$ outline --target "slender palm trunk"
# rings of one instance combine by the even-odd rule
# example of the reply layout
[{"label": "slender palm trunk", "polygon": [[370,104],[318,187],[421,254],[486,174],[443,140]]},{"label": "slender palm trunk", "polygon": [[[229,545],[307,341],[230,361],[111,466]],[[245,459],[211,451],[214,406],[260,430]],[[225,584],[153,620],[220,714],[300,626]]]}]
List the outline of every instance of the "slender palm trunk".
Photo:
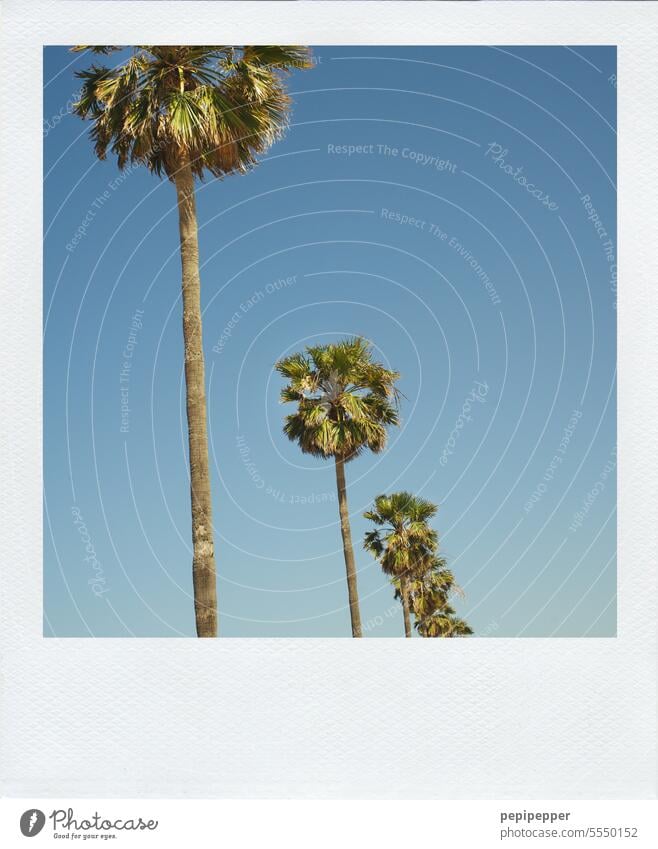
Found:
[{"label": "slender palm trunk", "polygon": [[405,637],[411,637],[411,630],[410,613],[408,591],[408,583],[406,575],[402,575],[400,579],[400,591],[404,622]]},{"label": "slender palm trunk", "polygon": [[344,459],[336,454],[335,461],[341,530],[344,552],[352,632],[352,637],[362,637],[355,562],[350,529],[344,466]]},{"label": "slender palm trunk", "polygon": [[188,164],[184,164],[175,176],[178,203],[182,278],[183,327],[190,472],[193,554],[193,581],[197,637],[217,637],[217,600],[208,450],[204,360],[202,342],[202,321],[200,291],[198,236],[193,172]]}]

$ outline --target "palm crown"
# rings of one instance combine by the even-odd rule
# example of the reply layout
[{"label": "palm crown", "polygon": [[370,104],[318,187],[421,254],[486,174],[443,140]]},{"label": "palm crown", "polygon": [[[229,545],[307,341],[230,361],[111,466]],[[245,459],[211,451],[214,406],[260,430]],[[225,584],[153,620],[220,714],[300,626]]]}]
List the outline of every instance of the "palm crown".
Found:
[{"label": "palm crown", "polygon": [[383,570],[387,575],[410,577],[427,572],[438,546],[438,533],[428,525],[428,520],[436,514],[438,508],[433,503],[407,492],[401,492],[390,495],[380,495],[375,500],[373,509],[364,513],[364,517],[380,527],[366,533],[363,546],[380,561]]},{"label": "palm crown", "polygon": [[[190,165],[195,176],[202,177],[206,169],[215,176],[245,171],[255,164],[256,158],[286,129],[289,101],[283,78],[289,70],[311,66],[308,48],[296,46],[137,46],[127,61],[113,69],[100,64],[76,73],[84,82],[75,110],[80,117],[94,119],[92,134],[97,156],[104,160],[109,150],[117,156],[120,169],[130,162],[144,165],[157,174],[172,177],[183,163]],[[78,46],[73,50],[107,54],[123,48]]]},{"label": "palm crown", "polygon": [[422,619],[417,621],[415,626],[422,637],[456,637],[469,636],[473,634],[472,628],[462,619],[456,616],[453,608],[447,605],[442,609]]},{"label": "palm crown", "polygon": [[303,452],[324,458],[335,457],[351,460],[366,448],[378,453],[385,447],[387,435],[386,426],[398,424],[398,392],[394,384],[400,375],[373,361],[370,344],[362,338],[354,338],[325,346],[307,347],[306,353],[296,353],[278,362],[275,369],[290,382],[281,390],[281,402],[297,402],[297,411],[285,418],[284,431],[291,441],[296,441]]},{"label": "palm crown", "polygon": [[470,635],[474,632],[465,621],[458,617],[450,602],[450,597],[454,594],[464,594],[457,584],[451,571],[447,568],[445,558],[437,556],[433,558],[427,571],[415,577],[409,584],[409,593],[410,605],[416,621],[415,626],[422,637],[453,637]]},{"label": "palm crown", "polygon": [[426,571],[414,575],[408,586],[410,604],[416,620],[422,619],[448,604],[449,597],[454,593],[463,594],[456,582],[453,573],[447,568],[445,558],[437,556],[429,558]]}]

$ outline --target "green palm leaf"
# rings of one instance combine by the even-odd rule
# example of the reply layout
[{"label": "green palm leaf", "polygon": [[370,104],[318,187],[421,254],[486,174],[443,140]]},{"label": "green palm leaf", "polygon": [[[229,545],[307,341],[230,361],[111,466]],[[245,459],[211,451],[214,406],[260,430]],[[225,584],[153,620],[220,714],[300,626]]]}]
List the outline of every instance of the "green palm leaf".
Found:
[{"label": "green palm leaf", "polygon": [[[235,172],[244,172],[255,165],[258,157],[282,134],[288,123],[290,100],[285,88],[284,76],[293,69],[310,67],[310,53],[305,47],[162,46],[134,46],[132,55],[116,68],[95,65],[76,73],[83,82],[75,110],[79,116],[94,120],[92,135],[98,157],[104,158],[109,150],[116,154],[121,168],[132,162],[144,164],[153,172],[173,178],[182,162],[189,162],[196,177],[208,172],[219,177]],[[123,48],[112,46],[77,46],[72,50],[107,55]]]},{"label": "green palm leaf", "polygon": [[413,614],[417,631],[422,637],[466,636],[472,632],[467,623],[457,617],[449,603],[450,595],[460,591],[451,571],[447,569],[445,559],[438,554],[438,534],[428,523],[438,510],[436,504],[405,491],[375,497],[373,508],[364,513],[364,517],[377,527],[364,535],[364,546],[379,562],[384,573],[389,576],[395,589],[395,596],[403,605],[406,636],[410,636],[410,619]]},{"label": "green palm leaf", "polygon": [[281,391],[282,403],[297,402],[297,411],[286,418],[284,431],[291,440],[296,441],[304,452],[325,458],[339,456],[346,460],[353,459],[366,449],[378,452],[385,448],[387,437],[386,426],[398,424],[398,397],[395,387],[398,374],[373,361],[370,345],[366,340],[357,337],[326,346],[312,346],[279,361],[274,368],[289,382]]}]

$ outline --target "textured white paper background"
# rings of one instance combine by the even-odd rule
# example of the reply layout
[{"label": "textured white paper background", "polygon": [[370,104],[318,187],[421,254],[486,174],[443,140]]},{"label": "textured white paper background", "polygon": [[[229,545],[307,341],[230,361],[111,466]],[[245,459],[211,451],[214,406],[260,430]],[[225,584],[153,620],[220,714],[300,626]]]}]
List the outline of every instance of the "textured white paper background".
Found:
[{"label": "textured white paper background", "polygon": [[[16,2],[4,2],[2,160],[4,165],[2,247],[5,269],[0,307],[2,410],[0,418],[3,723],[0,790],[11,796],[212,796],[546,798],[643,798],[656,796],[655,640],[657,311],[655,258],[658,186],[656,175],[656,5],[652,3],[208,3]],[[43,44],[98,43],[202,43],[209,35],[225,43],[619,44],[619,233],[620,255],[619,318],[619,635],[617,639],[341,640],[112,640],[42,639],[41,546],[41,60]]]}]

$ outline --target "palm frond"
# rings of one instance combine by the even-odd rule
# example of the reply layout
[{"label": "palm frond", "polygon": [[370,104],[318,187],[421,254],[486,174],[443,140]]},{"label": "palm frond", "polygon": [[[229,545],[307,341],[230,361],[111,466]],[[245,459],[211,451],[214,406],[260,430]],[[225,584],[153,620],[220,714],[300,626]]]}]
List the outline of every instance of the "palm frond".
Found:
[{"label": "palm frond", "polygon": [[472,635],[471,627],[457,616],[450,603],[451,595],[463,593],[456,583],[452,572],[447,568],[445,557],[438,554],[438,532],[427,523],[437,512],[438,506],[407,491],[377,495],[371,508],[363,516],[378,527],[366,533],[363,545],[379,562],[383,572],[391,578],[396,599],[402,600],[402,580],[405,579],[405,596],[415,620],[415,627],[421,637],[454,637]]},{"label": "palm frond", "polygon": [[[93,120],[92,136],[98,157],[104,158],[109,150],[116,153],[120,168],[130,162],[143,164],[157,174],[165,173],[172,179],[183,164],[189,164],[196,176],[203,177],[206,171],[217,177],[253,168],[259,157],[287,127],[291,102],[282,77],[291,70],[310,67],[310,55],[306,47],[157,46],[134,46],[132,55],[116,68],[93,66],[77,73],[84,83],[75,111],[80,117]],[[73,51],[107,55],[123,48],[108,46],[76,46]]]},{"label": "palm frond", "polygon": [[124,49],[119,46],[84,46],[78,45],[70,48],[70,52],[89,52],[100,55],[106,55]]},{"label": "palm frond", "polygon": [[372,361],[371,345],[359,336],[327,345],[308,346],[306,351],[293,354],[276,363],[275,368],[288,382],[281,392],[281,402],[297,402],[297,413],[287,418],[284,430],[290,439],[297,441],[303,452],[325,457],[339,456],[347,461],[355,458],[366,449],[377,453],[385,447],[387,439],[387,427],[398,423],[397,411],[380,393],[380,387],[398,374],[388,371],[386,379],[382,378]]}]

